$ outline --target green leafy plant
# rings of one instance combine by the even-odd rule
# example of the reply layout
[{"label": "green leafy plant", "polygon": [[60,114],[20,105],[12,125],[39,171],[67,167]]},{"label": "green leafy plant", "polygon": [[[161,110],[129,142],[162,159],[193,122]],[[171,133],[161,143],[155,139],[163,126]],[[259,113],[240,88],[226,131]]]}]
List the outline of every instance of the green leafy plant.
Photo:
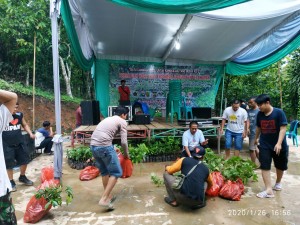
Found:
[{"label": "green leafy plant", "polygon": [[[38,199],[43,197],[47,202],[46,206],[45,204],[45,209],[46,209],[51,205],[54,207],[61,206],[62,204],[62,195],[61,197],[62,191],[62,186],[60,185],[56,186],[53,186],[47,187],[44,189],[39,189],[35,195],[35,197]],[[67,186],[65,190],[66,194],[67,194],[66,199],[66,201],[67,205],[71,203],[73,199],[73,191],[71,187]]]},{"label": "green leafy plant", "polygon": [[258,177],[254,170],[256,167],[255,163],[254,163],[250,160],[246,160],[236,156],[234,156],[229,159],[224,161],[224,166],[222,171],[221,172],[224,177],[229,180],[235,181],[239,178],[241,178],[244,184],[247,184],[250,178],[254,179],[252,180],[257,182],[258,178]]},{"label": "green leafy plant", "polygon": [[84,162],[89,159],[92,158],[92,153],[89,147],[85,146],[79,146],[81,147],[71,149],[67,151],[67,158],[76,161],[82,161]]},{"label": "green leafy plant", "polygon": [[151,181],[158,187],[159,187],[163,185],[164,185],[164,181],[160,178],[154,173],[151,173]]},{"label": "green leafy plant", "polygon": [[208,167],[209,167],[210,171],[221,171],[223,168],[224,159],[221,157],[215,154],[210,148],[206,148],[206,153],[204,159],[204,161]]},{"label": "green leafy plant", "polygon": [[128,147],[129,151],[130,158],[133,163],[139,163],[143,162],[144,159],[146,154],[148,151],[148,147],[143,143],[141,144],[139,144],[135,147],[130,144]]}]

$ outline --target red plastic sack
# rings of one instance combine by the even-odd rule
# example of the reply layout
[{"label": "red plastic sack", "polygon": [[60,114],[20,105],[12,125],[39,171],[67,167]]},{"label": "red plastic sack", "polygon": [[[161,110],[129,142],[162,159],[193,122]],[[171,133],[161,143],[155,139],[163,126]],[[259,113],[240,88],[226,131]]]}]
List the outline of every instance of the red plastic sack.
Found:
[{"label": "red plastic sack", "polygon": [[50,180],[54,179],[54,169],[51,165],[51,167],[46,167],[41,170],[41,175],[40,180],[41,178],[41,183],[42,183],[46,180]]},{"label": "red plastic sack", "polygon": [[51,203],[47,209],[45,209],[45,204],[46,206],[47,202],[43,197],[39,199],[38,199],[34,196],[33,196],[27,205],[23,220],[26,223],[34,223],[38,222],[41,218],[45,216],[50,209],[51,209],[52,206]]},{"label": "red plastic sack", "polygon": [[99,176],[100,172],[98,168],[94,166],[87,166],[87,167],[83,169],[80,173],[79,178],[82,181],[86,181],[91,180]]},{"label": "red plastic sack", "polygon": [[[243,192],[244,188],[244,186],[241,181],[242,180],[235,182],[229,180],[224,184],[219,193],[219,196],[224,198],[236,201],[239,201]],[[242,188],[240,187],[241,185],[243,186]]]},{"label": "red plastic sack", "polygon": [[219,191],[222,187],[224,184],[224,179],[221,173],[217,171],[211,173],[213,184],[210,188],[206,190],[206,194],[213,197],[218,196],[219,192]]},{"label": "red plastic sack", "polygon": [[129,159],[125,159],[123,155],[119,151],[118,156],[119,160],[123,171],[123,173],[121,177],[123,178],[127,178],[131,176],[132,175],[133,167],[132,161]]},{"label": "red plastic sack", "polygon": [[41,184],[37,187],[37,190],[41,189],[45,189],[46,187],[55,186],[59,185],[60,183],[60,181],[58,180],[52,179],[50,180],[46,180]]}]

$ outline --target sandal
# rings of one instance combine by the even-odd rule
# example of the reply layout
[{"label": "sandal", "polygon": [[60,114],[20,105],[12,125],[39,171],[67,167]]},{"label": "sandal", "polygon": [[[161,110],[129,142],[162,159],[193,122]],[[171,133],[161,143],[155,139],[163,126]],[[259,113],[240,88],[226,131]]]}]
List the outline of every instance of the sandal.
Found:
[{"label": "sandal", "polygon": [[276,191],[281,191],[282,190],[282,186],[281,183],[276,183],[272,189]]},{"label": "sandal", "polygon": [[173,204],[171,203],[175,201],[172,201],[169,197],[165,197],[164,200],[166,203],[173,207],[177,207],[180,205],[176,203],[177,204]]},{"label": "sandal", "polygon": [[274,196],[274,194],[269,194],[265,191],[263,191],[255,195],[259,198],[273,198]]},{"label": "sandal", "polygon": [[114,207],[111,200],[110,200],[108,204],[100,204],[100,201],[99,204],[100,206],[110,211],[115,209],[114,208]]}]

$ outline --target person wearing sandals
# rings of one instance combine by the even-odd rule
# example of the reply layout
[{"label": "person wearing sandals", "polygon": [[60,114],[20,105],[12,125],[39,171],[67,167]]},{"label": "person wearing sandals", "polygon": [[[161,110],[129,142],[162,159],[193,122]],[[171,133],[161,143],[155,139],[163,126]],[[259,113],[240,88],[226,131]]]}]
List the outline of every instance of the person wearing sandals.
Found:
[{"label": "person wearing sandals", "polygon": [[[259,160],[261,165],[262,175],[265,187],[265,190],[255,195],[259,198],[271,198],[275,196],[273,190],[278,191],[282,190],[281,182],[283,175],[284,171],[287,170],[288,158],[288,146],[286,140],[286,134],[287,120],[285,114],[281,109],[273,107],[269,96],[264,94],[258,96],[255,100],[258,106],[260,111],[257,116],[255,143],[260,145],[258,145],[259,151]],[[272,160],[273,159],[276,170],[276,182],[272,189],[271,175],[270,172]]]},{"label": "person wearing sandals", "polygon": [[129,158],[127,138],[127,124],[126,119],[129,109],[119,105],[116,109],[114,116],[108,117],[101,121],[97,126],[91,137],[90,149],[91,149],[93,156],[96,161],[96,165],[99,169],[101,173],[104,191],[99,201],[99,205],[104,208],[108,210],[113,210],[114,208],[113,203],[116,198],[115,196],[111,195],[111,193],[118,180],[122,175],[122,169],[118,158],[117,153],[112,142],[114,138],[116,133],[119,132],[121,137],[121,145],[124,152],[124,158]]},{"label": "person wearing sandals", "polygon": [[[204,207],[206,205],[205,200],[205,195],[206,187],[208,188],[213,185],[211,176],[208,168],[202,161],[205,154],[205,149],[197,149],[195,153],[192,156],[194,157],[184,157],[180,159],[170,166],[165,166],[165,172],[163,176],[166,189],[168,196],[164,198],[164,201],[172,207],[176,207],[180,205],[184,205],[189,207],[192,209],[196,209]],[[178,190],[172,188],[172,184],[174,183],[175,179],[174,173],[179,171],[186,176],[186,177],[181,188]]]},{"label": "person wearing sandals", "polygon": [[250,97],[248,101],[248,104],[249,108],[247,112],[248,114],[248,129],[249,145],[250,157],[252,162],[255,163],[256,163],[256,158],[258,158],[258,154],[259,154],[257,147],[255,144],[256,122],[256,118],[259,111],[258,107],[255,101],[255,97]]}]

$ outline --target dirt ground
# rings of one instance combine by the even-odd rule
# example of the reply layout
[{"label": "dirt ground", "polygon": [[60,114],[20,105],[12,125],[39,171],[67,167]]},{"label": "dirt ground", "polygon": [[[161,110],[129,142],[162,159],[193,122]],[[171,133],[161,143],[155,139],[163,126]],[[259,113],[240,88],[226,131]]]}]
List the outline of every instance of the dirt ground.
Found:
[{"label": "dirt ground", "polygon": [[[48,225],[71,225],[75,224],[90,225],[156,224],[166,225],[171,224],[178,224],[233,225],[254,225],[259,224],[289,225],[300,224],[300,195],[298,194],[300,182],[300,149],[292,146],[290,139],[288,141],[290,146],[289,169],[285,173],[283,179],[283,190],[276,192],[274,198],[266,199],[259,199],[254,195],[263,189],[263,183],[260,170],[256,170],[259,178],[259,182],[250,182],[245,185],[245,193],[240,201],[230,201],[216,197],[207,199],[207,207],[196,210],[191,210],[182,206],[174,208],[166,204],[163,199],[166,194],[164,186],[157,187],[151,182],[150,175],[154,173],[161,178],[165,165],[172,162],[154,163],[146,163],[135,165],[133,175],[129,178],[123,179],[119,179],[114,191],[117,197],[115,204],[115,210],[110,212],[103,210],[98,204],[100,196],[103,191],[100,177],[90,181],[80,181],[78,177],[80,171],[70,168],[65,158],[63,165],[63,186],[72,186],[74,193],[74,201],[68,206],[64,203],[62,207],[51,209],[49,213],[37,224]],[[47,156],[41,155],[35,159],[29,164],[27,173],[28,177],[34,181],[34,187],[27,187],[22,185],[17,182],[18,191],[12,194],[18,220],[18,224],[24,224],[23,217],[28,201],[35,191],[35,188],[40,184],[39,177],[42,168],[53,164],[53,156]],[[64,153],[70,144],[68,138],[64,144]],[[275,170],[272,168],[272,181],[275,182]],[[247,151],[243,150],[242,157],[249,157]],[[16,171],[13,177],[18,178],[20,172]],[[247,149],[247,143],[244,143],[244,149]]]},{"label": "dirt ground", "polygon": [[[49,120],[55,130],[55,109],[54,102],[40,97],[36,97],[35,102],[35,129],[41,127],[44,120]],[[68,103],[62,102],[61,110],[62,120],[61,119],[62,131],[64,133],[70,133],[75,127],[75,111],[78,105],[74,103]],[[18,93],[19,110],[24,113],[24,117],[31,128],[33,128],[33,101],[32,96],[24,95]]]}]

